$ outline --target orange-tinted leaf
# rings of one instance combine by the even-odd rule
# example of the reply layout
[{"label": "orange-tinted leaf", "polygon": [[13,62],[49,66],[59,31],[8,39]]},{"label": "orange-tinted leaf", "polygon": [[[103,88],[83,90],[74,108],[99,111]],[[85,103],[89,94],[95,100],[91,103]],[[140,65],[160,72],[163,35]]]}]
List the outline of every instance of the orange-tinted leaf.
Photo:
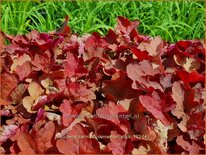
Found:
[{"label": "orange-tinted leaf", "polygon": [[1,89],[1,98],[6,100],[10,94],[13,89],[17,86],[18,82],[18,81],[14,74],[10,74],[10,73],[5,72],[1,74],[0,78],[1,82],[1,87],[0,85]]},{"label": "orange-tinted leaf", "polygon": [[0,99],[0,105],[8,105],[10,102],[1,98]]},{"label": "orange-tinted leaf", "polygon": [[22,100],[22,96],[24,92],[25,92],[28,87],[26,84],[21,84],[17,85],[17,87],[11,92],[11,96],[10,94],[13,104],[17,104]]},{"label": "orange-tinted leaf", "polygon": [[33,136],[35,137],[34,140],[35,138],[36,149],[38,152],[39,153],[44,153],[50,148],[53,146],[52,141],[53,135],[54,137],[55,130],[55,126],[53,122],[51,121],[50,121],[46,123],[44,127],[41,128],[37,131],[36,132]]},{"label": "orange-tinted leaf", "polygon": [[[12,67],[11,65],[11,70],[12,72],[16,70],[17,68],[17,66],[22,66],[24,63],[29,62],[31,61],[31,57],[27,54],[24,54],[20,56],[19,57],[14,59],[13,62]],[[18,74],[18,71],[17,72]]]},{"label": "orange-tinted leaf", "polygon": [[35,144],[33,140],[33,137],[31,135],[24,133],[20,133],[18,136],[17,142],[18,146],[21,151],[21,153],[28,154],[33,154],[37,153],[35,151]]},{"label": "orange-tinted leaf", "polygon": [[34,103],[34,100],[29,96],[25,96],[22,101],[24,108],[26,108],[26,109],[29,113],[33,113],[35,111],[32,111],[32,107]]},{"label": "orange-tinted leaf", "polygon": [[32,99],[34,100],[38,98],[44,91],[41,87],[40,84],[36,83],[38,82],[33,81],[29,84],[28,89],[29,93]]}]

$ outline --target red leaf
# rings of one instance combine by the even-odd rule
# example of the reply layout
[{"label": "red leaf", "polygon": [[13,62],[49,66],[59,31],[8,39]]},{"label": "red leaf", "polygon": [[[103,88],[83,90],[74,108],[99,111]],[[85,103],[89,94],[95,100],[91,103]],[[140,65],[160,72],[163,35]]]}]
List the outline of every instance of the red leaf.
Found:
[{"label": "red leaf", "polygon": [[202,114],[200,113],[193,113],[190,117],[190,118],[187,124],[189,129],[194,129],[192,130],[197,129],[204,129],[205,125],[204,119]]},{"label": "red leaf", "polygon": [[191,71],[193,72],[189,73],[186,71],[181,70],[177,70],[176,73],[179,78],[186,83],[194,83],[201,82],[205,82],[205,76],[199,74],[195,71]]},{"label": "red leaf", "polygon": [[[141,136],[139,139],[135,138],[134,136],[133,140],[137,139],[138,140],[142,140],[154,141],[156,137],[156,133],[152,130],[152,128],[148,126],[150,123],[150,118],[145,117],[141,115],[138,115],[138,117],[135,121],[134,124],[134,128],[140,136],[141,135],[142,135],[142,139],[141,138]],[[149,137],[149,139],[143,138],[145,135]],[[140,114],[139,112],[138,114]]]},{"label": "red leaf", "polygon": [[182,41],[178,41],[174,46],[173,44],[173,47],[169,49],[170,51],[168,52],[175,54],[180,54],[184,56],[187,56],[192,57],[190,56],[195,55],[199,53],[204,53],[205,55],[205,50],[201,42],[197,40],[180,40]]},{"label": "red leaf", "polygon": [[[121,125],[117,124],[116,124],[113,122],[109,120],[97,117],[93,117],[95,118],[86,118],[86,122],[91,126],[94,131],[95,135],[99,137],[100,136],[109,136],[111,135],[111,131],[116,131],[121,134],[125,134],[125,132],[121,129]],[[104,144],[105,144],[109,143],[109,139],[103,137],[98,140],[103,143]]]},{"label": "red leaf", "polygon": [[105,37],[107,41],[111,44],[115,43],[117,38],[117,36],[115,32],[113,30],[109,29],[107,35]]},{"label": "red leaf", "polygon": [[151,57],[147,51],[141,51],[135,47],[132,47],[130,48],[131,50],[135,55],[138,59],[138,60],[142,61],[143,60],[152,60],[152,55]]},{"label": "red leaf", "polygon": [[79,76],[79,77],[87,75],[87,70],[84,66],[84,63],[82,58],[77,58],[77,56],[73,54],[68,52],[67,55],[66,60],[64,64],[64,67],[66,76],[68,76],[70,78],[74,76]]},{"label": "red leaf", "polygon": [[116,154],[114,155],[121,154],[126,154],[131,153],[131,152],[133,148],[133,144],[132,144],[130,139],[121,138],[121,134],[120,136],[116,131],[111,131],[111,135],[109,136],[111,136],[110,141],[112,142],[108,143],[108,147],[111,151],[112,149],[112,154]]},{"label": "red leaf", "polygon": [[147,110],[148,111],[157,119],[161,120],[161,121],[165,126],[170,125],[170,120],[169,120],[167,115],[164,113],[160,102],[162,101],[158,101],[155,97],[157,96],[152,96],[152,97],[148,95],[144,95],[146,96],[140,96],[139,99],[141,103]]},{"label": "red leaf", "polygon": [[97,109],[96,112],[99,117],[102,118],[109,120],[117,124],[121,123],[120,122],[119,118],[118,117],[118,113],[122,112],[126,112],[126,111],[122,105],[115,105],[115,103],[113,102],[109,102],[109,104],[104,107]]},{"label": "red leaf", "polygon": [[85,61],[91,59],[92,57],[92,59],[96,57],[101,58],[99,59],[104,59],[102,58],[103,54],[103,53],[106,48],[108,44],[105,40],[106,39],[101,38],[97,33],[93,33],[87,40],[85,43],[85,50],[86,50],[84,54],[83,52],[84,59]]},{"label": "red leaf", "polygon": [[0,114],[2,118],[0,130],[1,152],[15,154],[21,153],[28,154],[33,153],[48,154],[60,153],[69,154],[84,154],[91,153],[136,154],[195,153],[204,153],[205,125],[205,53],[205,42],[197,40],[181,40],[172,44],[162,40],[160,36],[154,37],[142,35],[137,31],[138,21],[130,21],[124,17],[118,16],[117,25],[114,30],[109,30],[107,35],[102,36],[96,32],[82,35],[72,34],[68,25],[68,17],[67,15],[61,29],[46,33],[40,33],[34,29],[29,34],[12,36],[5,34],[3,39],[8,39],[11,43],[2,46],[0,70],[1,74],[0,80],[1,94],[0,103],[1,107]]},{"label": "red leaf", "polygon": [[48,73],[50,70],[52,66],[52,59],[51,61],[52,57],[51,59],[52,56],[50,52],[51,51],[45,51],[44,53],[38,54],[36,53],[34,56],[34,58],[31,63],[37,68],[34,68],[38,71],[41,70],[45,72],[46,73]]},{"label": "red leaf", "polygon": [[118,24],[116,29],[120,32],[120,33],[125,34],[129,36],[132,30],[136,28],[137,28],[138,24],[139,26],[139,21],[137,21],[135,20],[130,22],[127,18],[120,16],[118,16],[117,19]]},{"label": "red leaf", "polygon": [[105,86],[103,88],[103,92],[107,98],[108,97],[111,100],[115,101],[120,100],[122,100],[126,98],[133,98],[135,94],[135,92],[131,87],[132,81],[128,79],[127,78],[125,73],[121,72],[117,72],[112,76],[112,80],[105,81]]},{"label": "red leaf", "polygon": [[[153,76],[160,73],[159,69],[157,68],[153,68],[152,64],[149,61],[145,60],[143,61],[142,61],[138,64],[129,64],[127,67],[128,73],[129,75],[128,76],[146,76],[150,75],[148,76]],[[131,70],[129,69],[132,69],[133,66],[133,70],[134,71],[136,72],[131,72],[133,71]]]},{"label": "red leaf", "polygon": [[[48,122],[44,125],[44,127],[39,128],[36,132],[34,127],[34,130],[32,132],[34,133],[30,134],[34,137],[35,145],[35,151],[39,153],[46,153],[46,152],[49,148],[53,147],[52,140],[53,137],[55,132],[55,126],[53,122],[50,121]],[[38,125],[38,121],[35,125],[37,126]]]},{"label": "red leaf", "polygon": [[87,86],[82,84],[76,83],[71,83],[69,84],[68,85],[68,89],[70,94],[69,95],[70,99],[75,102],[76,101],[82,101],[86,103],[92,100],[95,100],[96,99],[96,95],[94,93],[91,89],[92,88],[87,88]]},{"label": "red leaf", "polygon": [[190,88],[191,89],[186,89],[185,92],[184,96],[184,100],[183,105],[184,103],[184,109],[185,113],[189,113],[193,112],[193,110],[198,108],[199,105],[200,107],[200,103],[196,101],[194,101],[195,90]]},{"label": "red leaf", "polygon": [[82,102],[73,103],[73,104],[69,101],[68,100],[64,100],[64,101],[60,106],[60,108],[59,108],[62,113],[63,113],[62,120],[63,125],[67,127],[77,118],[80,113],[82,109],[83,108],[87,106],[88,105]]},{"label": "red leaf", "polygon": [[26,78],[30,75],[32,71],[32,67],[30,62],[26,62],[20,66],[18,65],[16,68],[16,72],[19,77],[20,82],[21,81],[25,78]]},{"label": "red leaf", "polygon": [[161,38],[162,37],[157,36],[159,37],[155,37],[153,40],[152,39],[150,43],[144,42],[140,43],[140,46],[139,44],[138,49],[140,49],[142,51],[146,51],[150,54],[149,55],[154,57],[155,56],[161,56],[163,51],[163,42]]},{"label": "red leaf", "polygon": [[44,109],[40,108],[38,111],[37,116],[35,120],[35,122],[37,122],[43,118],[44,116],[44,111],[45,113]]},{"label": "red leaf", "polygon": [[132,63],[128,64],[126,70],[128,77],[133,80],[132,88],[135,89],[140,89],[138,85],[136,84],[138,83],[144,87],[148,88],[151,87],[155,89],[157,89],[162,90],[162,86],[158,83],[160,82],[152,81],[150,81],[149,78],[160,73],[160,72],[159,68],[153,68],[152,64],[147,60],[144,60],[139,63],[140,64]]},{"label": "red leaf", "polygon": [[77,124],[71,128],[73,129],[71,130],[67,133],[66,138],[62,138],[57,140],[57,144],[56,144],[58,149],[61,153],[68,154],[76,153],[75,154],[93,153],[97,153],[100,151],[99,144],[96,139],[90,139],[89,136],[89,132],[87,128],[82,126],[81,124]]},{"label": "red leaf", "polygon": [[65,19],[64,23],[63,23],[61,28],[55,31],[61,35],[69,35],[70,33],[70,27],[66,24],[68,24],[68,19],[69,21],[68,14],[65,18]]},{"label": "red leaf", "polygon": [[203,114],[199,113],[193,113],[190,117],[189,121],[187,122],[187,126],[188,132],[190,136],[190,140],[191,139],[197,140],[201,138],[205,132],[205,123],[204,119]]}]

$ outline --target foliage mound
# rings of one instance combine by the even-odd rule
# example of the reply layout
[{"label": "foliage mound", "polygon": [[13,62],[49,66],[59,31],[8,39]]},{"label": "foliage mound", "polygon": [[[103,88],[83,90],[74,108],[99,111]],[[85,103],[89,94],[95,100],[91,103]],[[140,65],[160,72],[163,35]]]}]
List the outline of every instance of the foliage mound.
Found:
[{"label": "foliage mound", "polygon": [[0,140],[2,152],[7,153],[100,153],[125,154],[130,153],[134,154],[155,153],[186,153],[195,154],[204,153],[205,121],[205,95],[204,91],[205,75],[205,51],[203,42],[196,40],[182,40],[172,44],[163,40],[158,36],[154,38],[139,34],[136,29],[139,25],[139,21],[131,21],[119,15],[114,31],[110,29],[105,36],[101,36],[97,33],[87,34],[80,37],[77,34],[73,34],[67,25],[68,17],[65,21],[62,28],[48,33],[40,33],[34,30],[28,34],[14,36],[3,34],[5,38],[9,40],[10,44],[4,46],[1,55],[1,112],[1,135]]}]

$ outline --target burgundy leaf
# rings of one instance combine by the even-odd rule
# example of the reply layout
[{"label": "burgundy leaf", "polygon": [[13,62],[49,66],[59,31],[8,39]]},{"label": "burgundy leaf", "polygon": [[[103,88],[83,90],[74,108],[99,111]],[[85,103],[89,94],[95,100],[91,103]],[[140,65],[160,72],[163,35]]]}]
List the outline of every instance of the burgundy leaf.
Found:
[{"label": "burgundy leaf", "polygon": [[103,88],[103,92],[107,98],[108,97],[110,99],[115,101],[124,99],[125,98],[133,98],[135,94],[135,91],[132,89],[131,88],[132,81],[129,79],[127,79],[126,74],[122,72],[118,72],[114,74],[112,80],[105,81],[105,86]]}]

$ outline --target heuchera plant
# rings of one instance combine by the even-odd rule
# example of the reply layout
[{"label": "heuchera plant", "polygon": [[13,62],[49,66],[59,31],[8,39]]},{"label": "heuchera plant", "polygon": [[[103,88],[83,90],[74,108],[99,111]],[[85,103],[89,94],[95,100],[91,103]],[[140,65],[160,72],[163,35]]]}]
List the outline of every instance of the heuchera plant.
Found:
[{"label": "heuchera plant", "polygon": [[120,15],[117,19],[117,25],[114,30],[110,29],[104,37],[95,32],[81,36],[73,34],[67,24],[68,16],[63,27],[55,32],[45,33],[40,33],[34,30],[28,34],[12,36],[2,33],[5,39],[9,40],[10,44],[3,47],[1,53],[1,97],[0,101],[1,107],[1,116],[0,141],[2,153],[22,153],[31,154],[64,153],[133,154],[142,154],[151,153],[155,154],[176,153],[187,153],[194,154],[205,153],[205,65],[205,44],[198,40],[182,40],[175,43],[169,43],[158,37],[152,37],[139,34],[136,29],[139,24],[139,21],[130,21]]}]

